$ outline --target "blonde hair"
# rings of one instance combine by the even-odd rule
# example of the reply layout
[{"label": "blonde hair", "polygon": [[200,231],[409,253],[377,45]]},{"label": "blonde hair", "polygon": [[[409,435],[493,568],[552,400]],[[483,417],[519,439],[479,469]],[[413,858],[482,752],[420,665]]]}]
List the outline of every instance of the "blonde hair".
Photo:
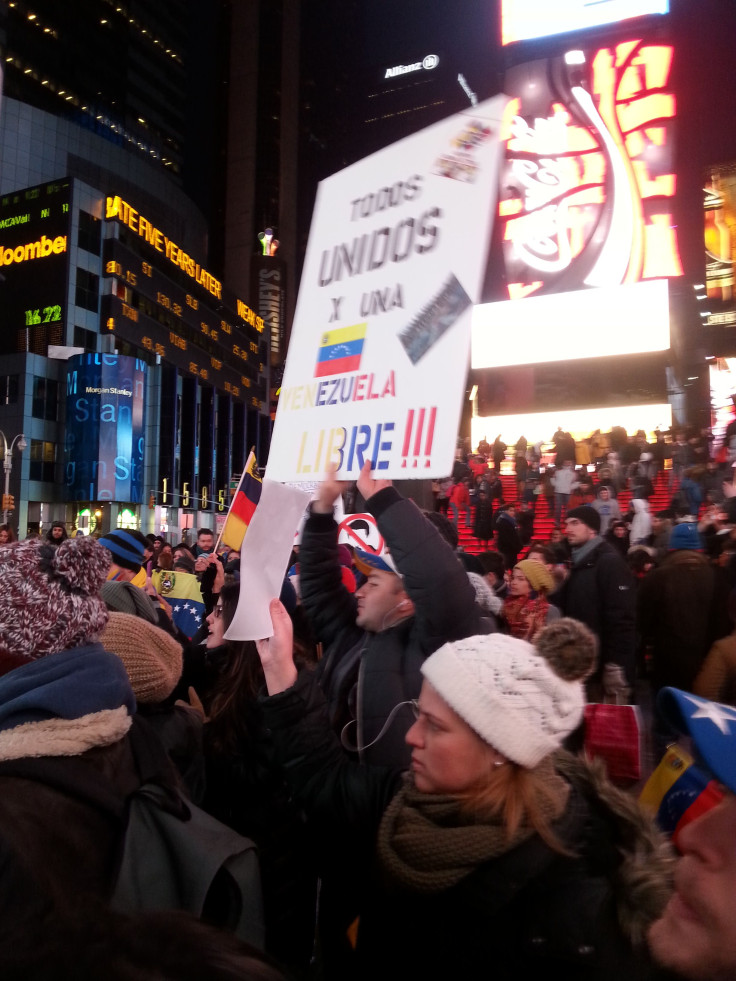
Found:
[{"label": "blonde hair", "polygon": [[[508,838],[512,839],[521,828],[531,828],[553,850],[564,855],[571,854],[561,843],[551,828],[552,821],[561,815],[560,782],[564,779],[555,774],[552,758],[548,757],[537,767],[530,769],[508,760],[496,766],[497,754],[488,746],[490,773],[474,786],[458,794],[461,810],[467,816],[479,821],[490,821],[504,828]],[[549,778],[553,775],[557,777],[553,780]]]}]

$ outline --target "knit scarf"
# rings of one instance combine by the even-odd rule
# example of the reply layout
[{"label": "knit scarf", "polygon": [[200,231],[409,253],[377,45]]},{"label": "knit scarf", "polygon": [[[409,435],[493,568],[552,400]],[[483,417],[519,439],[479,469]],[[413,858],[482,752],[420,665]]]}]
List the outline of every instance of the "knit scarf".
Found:
[{"label": "knit scarf", "polygon": [[571,549],[572,559],[574,565],[580,565],[587,557],[599,545],[602,540],[600,536],[596,535],[582,545]]},{"label": "knit scarf", "polygon": [[544,596],[540,595],[535,598],[530,596],[509,598],[504,602],[502,614],[508,624],[511,635],[515,638],[533,642],[537,634],[546,624],[550,604]]},{"label": "knit scarf", "polygon": [[[428,794],[417,791],[409,773],[402,788],[393,799],[384,813],[378,833],[377,850],[379,862],[387,878],[395,885],[422,894],[438,893],[455,885],[482,864],[507,852],[533,836],[534,829],[522,824],[512,836],[508,834],[500,819],[477,819],[463,811],[457,796]],[[559,818],[565,809],[569,794],[569,785],[555,771],[552,759],[548,756],[536,770],[542,774],[551,792],[551,800],[542,802],[543,815],[550,821]]]}]

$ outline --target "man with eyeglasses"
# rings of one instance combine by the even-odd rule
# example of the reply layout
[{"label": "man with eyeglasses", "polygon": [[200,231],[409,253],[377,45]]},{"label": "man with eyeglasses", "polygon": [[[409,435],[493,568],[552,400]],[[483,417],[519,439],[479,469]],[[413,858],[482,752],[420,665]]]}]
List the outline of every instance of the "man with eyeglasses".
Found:
[{"label": "man with eyeglasses", "polygon": [[347,748],[356,750],[361,762],[402,767],[409,766],[410,751],[403,738],[414,721],[408,701],[417,697],[421,686],[420,666],[427,656],[447,641],[484,632],[482,615],[465,570],[448,543],[412,500],[403,498],[388,480],[374,479],[369,461],[362,469],[356,485],[388,548],[379,555],[356,548],[355,563],[366,579],[354,595],[343,586],[338,553],[338,530],[333,507],[345,486],[331,471],[319,487],[304,528],[299,552],[301,602],[325,651],[318,669],[333,725]]}]

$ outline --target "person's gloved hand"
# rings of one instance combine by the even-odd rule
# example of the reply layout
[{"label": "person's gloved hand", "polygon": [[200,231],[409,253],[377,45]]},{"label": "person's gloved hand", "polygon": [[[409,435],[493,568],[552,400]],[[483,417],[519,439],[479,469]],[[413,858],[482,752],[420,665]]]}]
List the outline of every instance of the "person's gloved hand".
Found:
[{"label": "person's gloved hand", "polygon": [[603,687],[606,698],[614,700],[618,704],[627,704],[630,696],[630,688],[627,681],[621,666],[611,662],[604,664],[603,677]]}]

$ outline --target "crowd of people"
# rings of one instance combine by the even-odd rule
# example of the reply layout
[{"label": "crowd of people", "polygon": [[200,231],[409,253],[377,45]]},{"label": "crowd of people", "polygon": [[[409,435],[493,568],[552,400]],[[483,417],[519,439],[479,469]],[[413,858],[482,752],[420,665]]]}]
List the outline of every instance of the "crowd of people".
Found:
[{"label": "crowd of people", "polygon": [[[279,595],[271,600],[272,636],[252,642],[227,638],[241,597],[238,553],[218,550],[212,529],[200,528],[194,547],[124,529],[93,537],[69,537],[63,523],[21,543],[0,527],[0,827],[0,962],[6,977],[265,978],[298,981],[408,976],[536,979],[542,972],[570,979],[723,979],[736,974],[736,934],[730,908],[736,877],[736,500],[729,453],[721,460],[706,432],[642,444],[642,435],[593,434],[583,450],[560,431],[550,468],[523,437],[513,448],[518,499],[504,502],[500,471],[509,449],[500,439],[457,456],[454,475],[427,511],[365,466],[351,489],[329,471],[315,493]],[[151,780],[150,759],[156,759],[156,785],[193,814],[203,813],[257,850],[258,881],[247,880],[252,901],[232,917],[237,882],[220,868],[195,908],[172,899],[154,912],[139,897],[121,902],[120,869],[154,860],[124,848],[132,801]],[[582,751],[585,705],[606,700],[633,702],[645,686],[656,706],[651,736],[658,754],[682,734],[718,787],[712,805],[673,840],[638,800],[637,788],[621,786]],[[350,492],[373,517],[387,548],[379,554],[339,542],[336,504]],[[620,509],[621,497],[646,503],[665,479],[670,506],[637,522],[645,508]],[[534,537],[534,513],[545,506],[555,522],[548,540]],[[484,547],[471,555],[458,546],[460,518]]]}]

